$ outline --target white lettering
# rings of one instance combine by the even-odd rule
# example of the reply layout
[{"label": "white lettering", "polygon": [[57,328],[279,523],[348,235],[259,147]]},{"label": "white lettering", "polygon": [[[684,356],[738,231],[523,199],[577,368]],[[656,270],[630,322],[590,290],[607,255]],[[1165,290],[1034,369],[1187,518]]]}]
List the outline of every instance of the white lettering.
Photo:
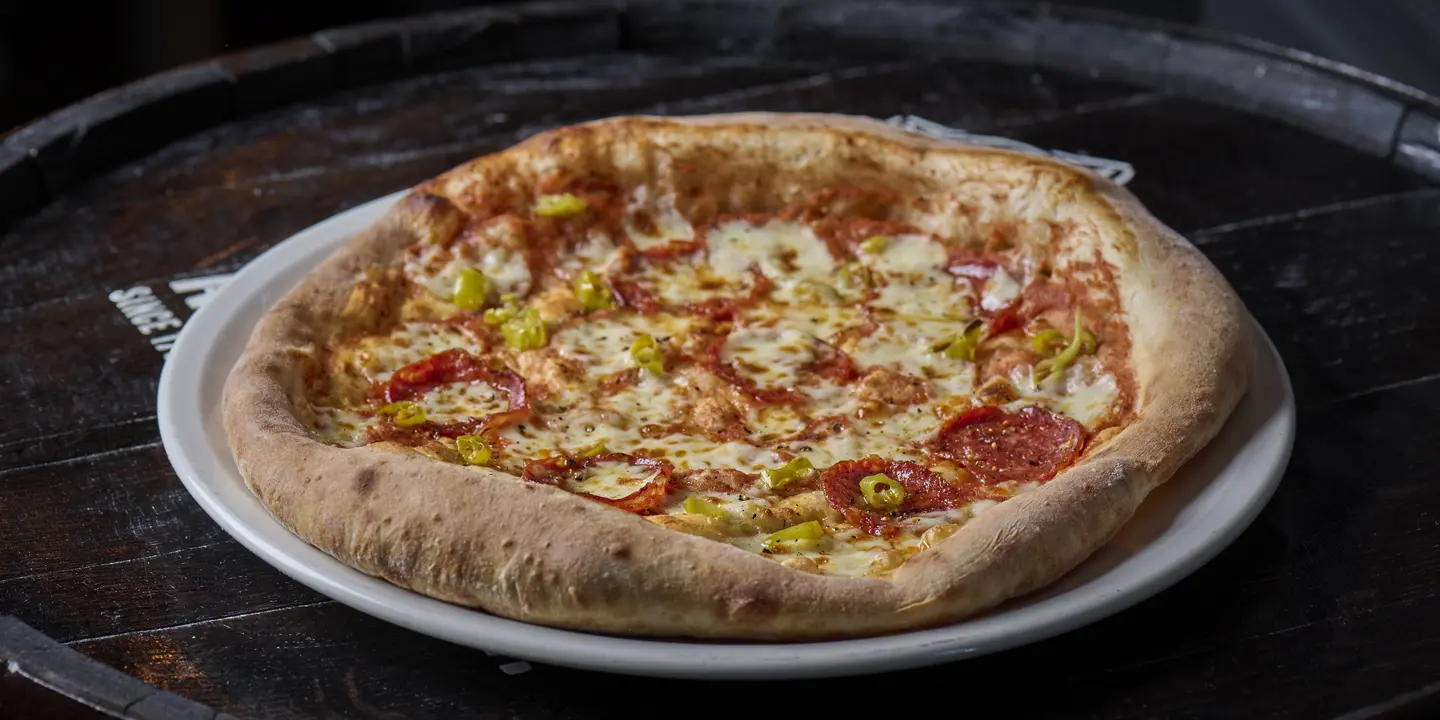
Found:
[{"label": "white lettering", "polygon": [[[112,291],[108,297],[142,335],[149,336],[158,331],[179,329],[184,324],[173,312],[168,309],[160,298],[154,296],[152,289],[146,286],[136,286],[128,289]],[[178,333],[171,333],[167,335],[151,338],[151,344],[167,357]]]},{"label": "white lettering", "polygon": [[116,304],[128,318],[132,318],[137,315],[165,308],[159,299],[151,297],[137,299],[130,299]]},{"label": "white lettering", "polygon": [[147,286],[137,286],[124,290],[120,290],[112,291],[108,296],[109,300],[117,304],[125,300],[138,297],[149,296],[153,293]]},{"label": "white lettering", "polygon": [[137,323],[137,328],[142,334],[149,335],[157,330],[172,329],[178,329],[182,325],[181,321],[172,314],[166,319],[141,325]]},{"label": "white lettering", "polygon": [[198,310],[209,300],[211,296],[226,284],[233,278],[233,274],[221,274],[176,280],[169,283],[171,290],[178,294],[187,295],[191,293],[200,293],[185,298],[186,305],[194,310]]},{"label": "white lettering", "polygon": [[[184,324],[148,286],[135,286],[130,288],[112,291],[107,296],[141,334],[147,336],[151,345],[167,359],[179,333],[173,332],[157,336],[152,334],[161,331],[178,331]],[[187,306],[193,310],[198,310],[220,289],[232,279],[233,273],[173,280],[169,282],[170,289],[178,295],[188,295],[184,300]]]},{"label": "white lettering", "polygon": [[176,339],[179,333],[173,333],[162,336],[152,338],[150,342],[155,348],[168,356],[168,352],[172,349]]},{"label": "white lettering", "polygon": [[175,317],[168,309],[161,308],[149,308],[147,312],[137,312],[129,317],[132,323],[138,327],[144,325]]}]

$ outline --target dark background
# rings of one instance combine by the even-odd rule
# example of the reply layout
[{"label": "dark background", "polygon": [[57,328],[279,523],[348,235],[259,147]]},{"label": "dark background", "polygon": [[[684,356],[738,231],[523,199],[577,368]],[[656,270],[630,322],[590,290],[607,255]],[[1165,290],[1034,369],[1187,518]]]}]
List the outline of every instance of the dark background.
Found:
[{"label": "dark background", "polygon": [[[181,64],[339,25],[467,6],[504,4],[455,0],[351,0],[342,3],[307,0],[0,0],[0,133],[100,90]],[[1092,0],[1076,3],[1232,31],[1333,58],[1440,94],[1440,3],[1433,0],[1171,0]]]}]

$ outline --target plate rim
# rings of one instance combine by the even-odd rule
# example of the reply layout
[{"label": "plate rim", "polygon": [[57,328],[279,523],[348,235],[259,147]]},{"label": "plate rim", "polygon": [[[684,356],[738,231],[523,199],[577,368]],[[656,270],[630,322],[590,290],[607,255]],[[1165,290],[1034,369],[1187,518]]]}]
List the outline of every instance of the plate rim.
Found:
[{"label": "plate rim", "polygon": [[[1265,434],[1278,435],[1278,446],[1263,458],[1268,461],[1238,509],[1206,539],[1174,557],[1173,562],[1101,598],[1068,608],[1062,600],[1076,588],[1017,607],[1005,607],[946,626],[876,637],[793,643],[729,643],[619,637],[529,624],[430,598],[361,573],[301,541],[260,506],[271,527],[254,527],[217,494],[192,453],[198,452],[234,466],[227,446],[223,454],[191,447],[185,428],[210,423],[199,391],[221,336],[277,272],[290,272],[312,255],[318,262],[383,213],[409,190],[395,192],[340,212],[283,240],[254,258],[185,323],[162,369],[157,394],[157,419],[164,451],[186,489],[208,515],[245,548],[291,578],[339,603],[407,629],[462,645],[544,663],[590,670],[657,677],[746,680],[833,677],[904,669],[997,652],[1062,634],[1122,611],[1170,587],[1211,560],[1247,529],[1270,499],[1283,476],[1293,448],[1296,425],[1294,394],[1285,364],[1257,321],[1249,320],[1263,350],[1257,353],[1257,363],[1272,364],[1279,381],[1280,403],[1253,434],[1245,438],[1235,455]],[[1019,628],[967,635],[963,629],[996,622],[1020,612]],[[289,289],[288,285],[262,304],[267,306]],[[240,482],[251,503],[260,504]],[[203,440],[206,430],[192,430]],[[222,372],[228,376],[233,357]],[[243,330],[247,340],[254,325]]]}]

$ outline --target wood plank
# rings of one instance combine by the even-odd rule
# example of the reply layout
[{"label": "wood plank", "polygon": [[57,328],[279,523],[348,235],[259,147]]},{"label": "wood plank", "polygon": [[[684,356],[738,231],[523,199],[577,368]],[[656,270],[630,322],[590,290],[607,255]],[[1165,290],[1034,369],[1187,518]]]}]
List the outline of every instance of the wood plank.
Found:
[{"label": "wood plank", "polygon": [[900,60],[848,68],[785,83],[662,105],[668,115],[748,111],[805,112],[838,112],[884,118],[898,114],[916,114],[938,122],[978,131],[1021,124],[1071,108],[1132,97],[1145,92],[1130,85],[1083,80],[1069,75],[991,63],[954,60]]},{"label": "wood plank", "polygon": [[[150,342],[175,331],[166,327],[144,336],[107,297],[108,289],[99,289],[60,302],[35,305],[15,310],[0,310],[0,324],[27,346],[27,353],[0,353],[0,375],[8,379],[0,388],[0,402],[25,411],[0,414],[0,469],[52,461],[154,441],[158,432],[154,424],[156,388],[164,356]],[[189,309],[172,294],[160,295],[160,301],[181,320],[188,317]],[[166,289],[159,284],[157,294]]]},{"label": "wood plank", "polygon": [[1418,349],[1440,347],[1440,296],[1432,290],[1440,285],[1440,263],[1436,263],[1436,237],[1440,230],[1440,189],[1278,221],[1251,224],[1196,236],[1202,248],[1231,281],[1281,351],[1302,405],[1316,405],[1433,375],[1438,371],[1434,355]]},{"label": "wood plank", "polygon": [[[8,539],[0,545],[0,579],[153,556],[222,540],[224,533],[207,517],[182,486],[157,443],[137,448],[0,473],[0,537]],[[125,607],[125,593],[97,599],[105,608]]]},{"label": "wood plank", "polygon": [[[208,533],[213,539],[190,547],[68,569],[48,570],[0,580],[0,608],[13,608],[21,618],[57,641],[63,642],[149,630],[319,602],[322,597],[280,573],[219,530]],[[178,534],[167,541],[187,546],[196,541]]]},{"label": "wood plank", "polygon": [[[713,683],[624,677],[542,666],[515,676],[499,670],[502,660],[387,625],[337,604],[245,616],[228,621],[74,644],[75,649],[175,693],[239,715],[280,718],[328,716],[439,717],[496,716],[538,718],[607,717],[633,713],[638,698],[661,707],[688,707],[716,687]],[[873,678],[915,688],[946,688],[905,699],[914,711],[941,710],[1013,687],[1017,677],[1044,677],[1043,692],[1005,693],[1006,711],[1022,717],[1125,718],[1190,717],[1197,708],[1224,707],[1245,716],[1291,715],[1330,716],[1355,708],[1349,697],[1385,699],[1422,685],[1436,673],[1440,642],[1412,631],[1440,609],[1440,601],[1402,606],[1342,623],[1313,624],[1237,642],[1223,642],[1206,651],[1127,666],[1111,665],[1108,656],[1133,649],[1146,633],[1164,637],[1194,616],[1168,617],[1155,624],[1105,622],[1083,635],[1078,633],[1000,655]],[[836,692],[837,680],[726,684],[724,689],[778,714],[814,712],[815,698]]]},{"label": "wood plank", "polygon": [[0,443],[0,471],[51,463],[153,443],[158,440],[158,431],[153,414],[134,419],[36,436]]},{"label": "wood plank", "polygon": [[1134,163],[1137,176],[1129,187],[1159,219],[1185,234],[1207,227],[1306,208],[1432,186],[1419,176],[1349,148],[1275,121],[1178,97],[1166,101],[1066,117],[1006,133],[1037,146],[1084,152]]}]

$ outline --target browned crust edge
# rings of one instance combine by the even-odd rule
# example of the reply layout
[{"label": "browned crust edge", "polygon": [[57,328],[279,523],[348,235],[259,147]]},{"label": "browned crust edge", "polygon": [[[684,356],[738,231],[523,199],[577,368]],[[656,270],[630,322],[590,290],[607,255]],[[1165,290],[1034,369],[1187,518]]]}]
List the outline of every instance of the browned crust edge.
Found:
[{"label": "browned crust edge", "polygon": [[[223,421],[242,476],[272,514],[295,534],[354,568],[424,594],[528,622],[621,634],[791,640],[876,634],[951,622],[1055,581],[1107,541],[1131,516],[1144,497],[1215,436],[1245,390],[1255,354],[1243,305],[1221,275],[1192,245],[1149,215],[1130,193],[1098,177],[1042,158],[936,141],[860,117],[754,114],[682,118],[620,118],[544,133],[501,155],[564,152],[567,143],[604,143],[606,138],[662,133],[670,143],[722,133],[738,138],[740,151],[783,144],[841,146],[894,155],[896,169],[926,157],[925,170],[969,163],[1043,169],[1072,177],[1080,189],[1072,198],[1114,253],[1122,302],[1130,317],[1140,417],[1100,450],[1040,489],[1009,500],[968,523],[953,537],[911,559],[888,580],[826,577],[803,573],[733,547],[676,532],[548,486],[374,447],[340,449],[313,440],[296,418],[291,400],[303,394],[302,367],[335,322],[357,275],[373,265],[393,265],[402,248],[418,239],[406,201],[319,266],[262,318],[225,386]],[[471,161],[440,180],[480,169],[498,155]]]}]

